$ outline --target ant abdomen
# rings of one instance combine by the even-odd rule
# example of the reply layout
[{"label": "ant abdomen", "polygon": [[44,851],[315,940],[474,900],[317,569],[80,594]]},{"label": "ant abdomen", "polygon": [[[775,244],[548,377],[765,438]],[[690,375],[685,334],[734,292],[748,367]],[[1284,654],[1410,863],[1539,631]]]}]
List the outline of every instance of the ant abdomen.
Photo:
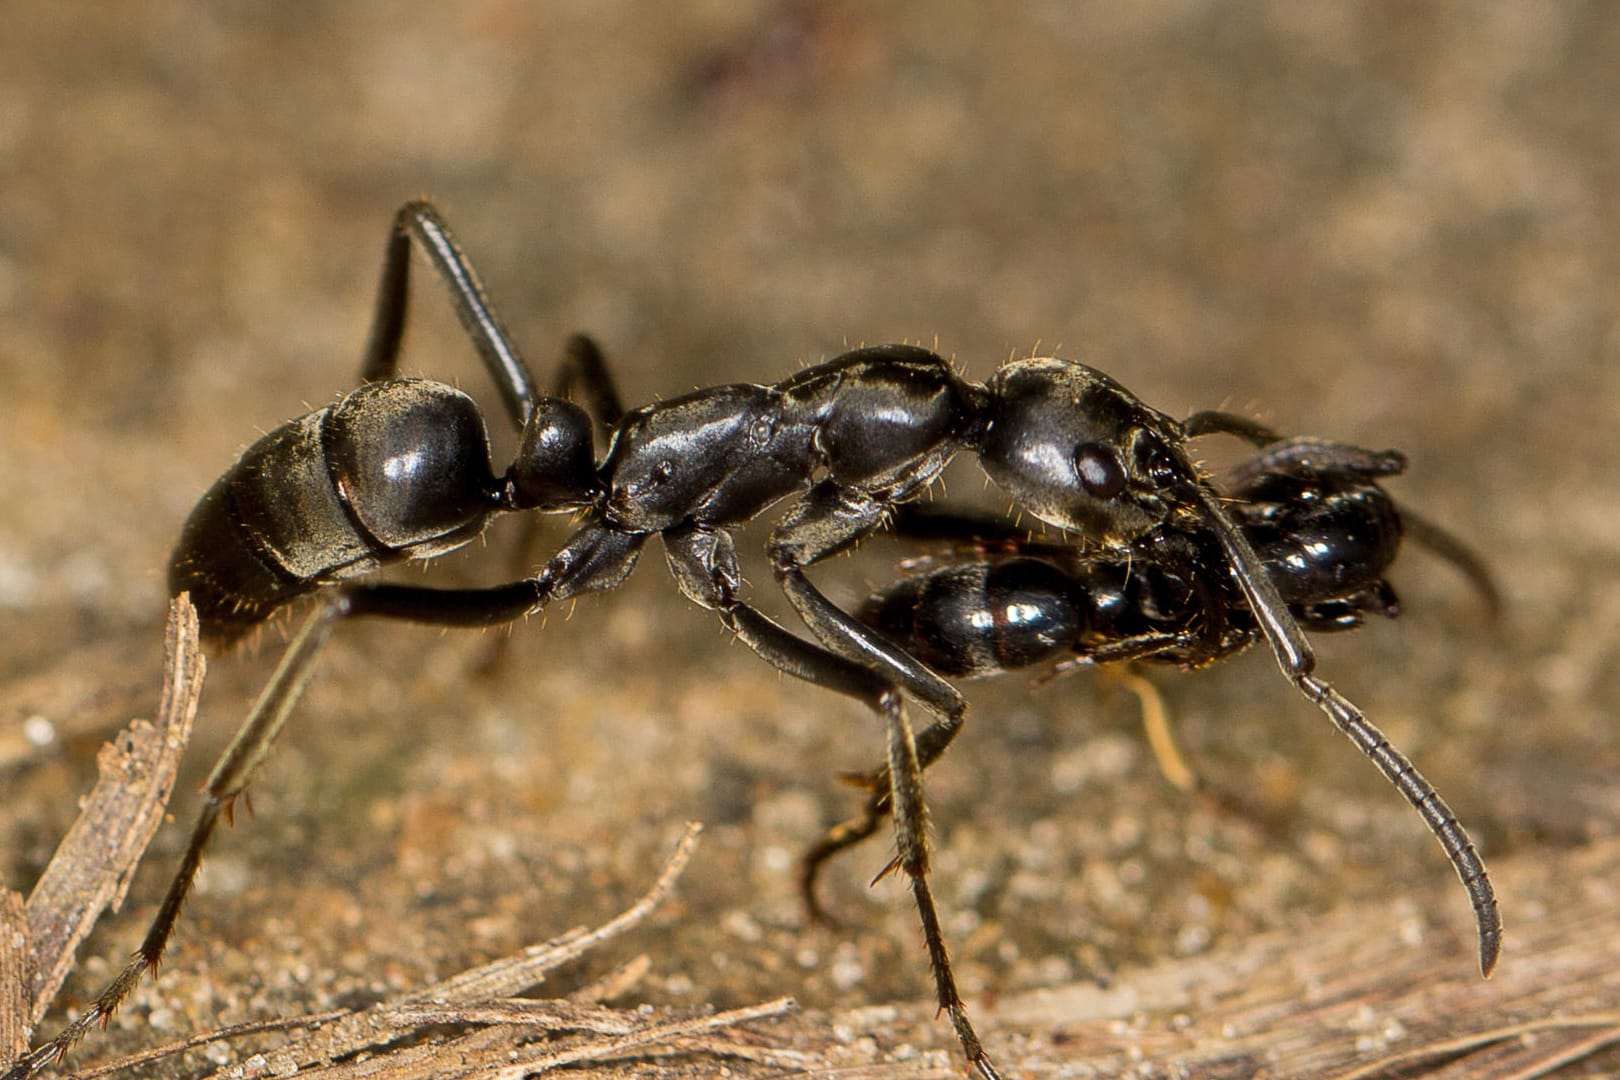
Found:
[{"label": "ant abdomen", "polygon": [[443,553],[465,544],[481,531],[497,496],[483,421],[472,399],[446,384],[419,379],[392,379],[363,385],[335,404],[283,424],[260,439],[208,490],[186,522],[170,564],[170,593],[189,591],[201,623],[215,640],[234,641],[288,602],[326,582],[366,574],[388,563]]},{"label": "ant abdomen", "polygon": [[1026,668],[1070,653],[1087,627],[1086,605],[1077,598],[1078,583],[1049,562],[1033,558],[1012,558],[972,562],[904,579],[868,600],[860,613],[861,620],[903,645],[918,659],[941,675],[973,678]]},{"label": "ant abdomen", "polygon": [[1273,512],[1249,515],[1243,527],[1269,569],[1284,599],[1293,604],[1309,603],[1365,591],[1377,586],[1398,552],[1403,535],[1402,518],[1394,503],[1377,485],[1370,482],[1329,484],[1317,477],[1297,477],[1275,472],[1260,475],[1234,493],[1249,506],[1277,508]]}]

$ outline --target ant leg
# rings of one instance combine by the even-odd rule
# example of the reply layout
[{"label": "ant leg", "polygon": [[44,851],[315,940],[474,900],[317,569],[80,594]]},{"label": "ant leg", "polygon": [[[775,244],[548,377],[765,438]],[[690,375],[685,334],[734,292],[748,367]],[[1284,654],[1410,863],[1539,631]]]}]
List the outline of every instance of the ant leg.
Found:
[{"label": "ant leg", "polygon": [[1184,434],[1189,438],[1212,434],[1232,435],[1261,448],[1262,452],[1232,468],[1227,475],[1227,484],[1234,487],[1250,481],[1262,474],[1274,472],[1303,477],[1322,474],[1344,474],[1365,480],[1401,474],[1409,462],[1404,454],[1395,450],[1374,451],[1353,445],[1310,437],[1287,437],[1248,418],[1225,412],[1210,410],[1192,414],[1183,423]]},{"label": "ant leg", "polygon": [[[1340,473],[1367,480],[1404,473],[1408,458],[1397,450],[1373,451],[1347,444],[1309,438],[1286,438],[1261,425],[1232,414],[1212,411],[1195,413],[1183,424],[1189,437],[1214,433],[1237,434],[1265,450],[1227,472],[1226,484],[1235,488],[1269,471],[1305,477],[1322,473]],[[1502,607],[1501,595],[1482,558],[1467,545],[1438,526],[1401,505],[1398,510],[1405,534],[1457,568],[1481,597],[1491,618],[1499,617]]]},{"label": "ant leg", "polygon": [[625,533],[597,521],[579,528],[538,575],[491,587],[446,589],[385,583],[366,583],[338,586],[333,589],[342,618],[379,617],[437,626],[470,628],[500,626],[536,612],[551,603],[586,593],[611,589],[621,584],[633,568],[648,534]]},{"label": "ant leg", "polygon": [[925,768],[942,753],[960,728],[967,706],[961,692],[900,647],[833,604],[803,575],[803,569],[833,554],[847,550],[881,524],[889,505],[871,497],[843,489],[825,480],[815,486],[788,511],[770,536],[769,553],[776,579],[806,625],[828,650],[864,665],[886,671],[891,679],[940,717],[919,735],[919,750]]},{"label": "ant leg", "polygon": [[[926,770],[942,755],[964,724],[968,704],[959,691],[902,648],[832,604],[803,574],[803,568],[852,545],[879,526],[889,505],[867,496],[845,490],[825,481],[815,486],[787,513],[770,536],[769,551],[775,577],[802,620],[827,650],[865,666],[886,672],[889,678],[937,715],[935,721],[917,735],[919,768]],[[867,818],[885,813],[889,774],[879,771],[869,781],[877,794],[860,817],[835,828],[809,854],[800,882],[813,883],[822,860],[871,834],[876,825]],[[820,910],[812,895],[805,896],[810,911]],[[972,525],[972,518],[941,519]]]},{"label": "ant leg", "polygon": [[862,843],[874,835],[883,819],[888,815],[890,803],[887,787],[887,766],[873,774],[860,774],[848,779],[860,786],[869,786],[873,789],[858,815],[832,826],[800,859],[799,889],[806,916],[810,921],[829,926],[838,924],[821,903],[818,894],[818,881],[823,865],[844,850]]},{"label": "ant leg", "polygon": [[1349,444],[1309,437],[1297,437],[1281,440],[1262,449],[1260,453],[1228,470],[1225,481],[1229,487],[1238,487],[1266,474],[1277,474],[1307,479],[1318,476],[1346,476],[1360,480],[1372,480],[1401,474],[1407,468],[1408,460],[1405,454],[1397,450],[1376,451]]},{"label": "ant leg", "polygon": [[[832,604],[802,573],[802,568],[848,547],[878,525],[886,507],[881,502],[823,483],[818,485],[788,512],[771,536],[770,553],[776,578],[803,621],[828,650],[869,668],[879,670],[936,714],[937,719],[916,736],[918,778],[894,783],[893,763],[856,781],[872,793],[858,815],[833,827],[807,852],[801,863],[800,888],[806,909],[812,918],[826,918],[814,890],[822,865],[834,855],[874,834],[881,818],[892,810],[895,787],[921,783],[920,773],[937,761],[962,729],[968,706],[959,691],[907,652]],[[896,812],[896,830],[911,828]]]},{"label": "ant leg", "polygon": [[1503,607],[1503,600],[1496,584],[1482,557],[1469,546],[1436,524],[1398,504],[1397,511],[1400,517],[1403,534],[1453,566],[1465,577],[1482,599],[1492,620],[1499,618]]},{"label": "ant leg", "polygon": [[331,603],[320,606],[301,627],[228,749],[217,762],[206,784],[207,800],[195,824],[182,861],[138,949],[122,972],[100,992],[93,1005],[50,1041],[14,1064],[5,1074],[4,1080],[23,1080],[61,1058],[95,1026],[106,1022],[148,970],[156,970],[176,925],[182,907],[195,880],[204,853],[222,814],[229,822],[233,804],[264,757],[308,679],[316,654],[329,635],[339,610]]},{"label": "ant leg", "polygon": [[90,1008],[53,1039],[12,1066],[0,1080],[24,1080],[59,1059],[95,1025],[106,1021],[148,971],[157,969],[221,816],[230,824],[233,806],[265,759],[307,683],[320,649],[338,621],[361,617],[381,617],[445,626],[491,626],[513,621],[558,599],[617,586],[630,572],[645,536],[621,533],[596,523],[580,529],[537,577],[483,589],[445,589],[389,584],[334,585],[300,629],[228,748],[219,759],[205,784],[206,802],[199,815],[179,867],[131,963],[99,994]]},{"label": "ant leg", "polygon": [[[858,815],[832,826],[801,858],[800,891],[808,916],[816,922],[835,923],[817,897],[817,883],[823,865],[841,852],[870,838],[890,811],[887,768],[868,773],[845,775],[844,780],[871,793]],[[1152,684],[1137,674],[1121,672],[1117,678],[1139,699],[1146,737],[1165,778],[1186,792],[1196,787],[1198,780],[1177,749],[1162,699]],[[1063,661],[1031,683],[1037,689],[1084,666],[1088,668],[1150,657],[1174,649],[1191,649],[1198,644],[1196,636],[1153,631],[1102,646],[1089,656]],[[944,750],[942,746],[921,764],[925,768]]]},{"label": "ant leg", "polygon": [[[593,339],[583,334],[573,334],[568,338],[558,365],[553,390],[555,396],[571,400],[576,384],[584,398],[585,407],[609,435],[617,427],[625,411],[617,387],[599,347]],[[508,566],[510,577],[519,577],[527,573],[543,527],[540,514],[522,514],[509,553]],[[481,657],[472,666],[478,677],[490,677],[503,665],[510,648],[511,636],[503,633],[491,638]]]},{"label": "ant leg", "polygon": [[894,864],[907,875],[922,924],[940,1009],[948,1013],[966,1057],[983,1080],[1000,1080],[973,1028],[955,982],[933,894],[927,879],[929,868],[926,805],[922,781],[922,743],[907,718],[900,685],[880,666],[836,653],[792,634],[735,596],[741,580],[732,537],[727,531],[691,525],[663,534],[669,567],[683,593],[696,603],[717,612],[724,624],[759,656],[784,673],[856,699],[883,717],[887,738],[887,772],[896,780],[887,787],[894,809],[898,854]]},{"label": "ant leg", "polygon": [[595,340],[586,334],[571,334],[566,343],[554,388],[556,396],[570,398],[576,386],[581,390],[587,408],[604,428],[610,431],[617,427],[625,412],[616,383],[608,369],[603,353]]},{"label": "ant leg", "polygon": [[373,381],[395,374],[408,306],[411,247],[413,240],[428,256],[430,263],[449,288],[451,302],[463,328],[494,381],[515,427],[521,428],[540,397],[532,375],[514,341],[499,318],[473,268],[436,208],[429,201],[417,200],[401,206],[390,229],[369,338],[362,366],[362,380]]},{"label": "ant leg", "polygon": [[887,735],[888,774],[898,779],[890,786],[899,851],[893,864],[907,875],[921,922],[940,1009],[948,1014],[967,1059],[983,1080],[1000,1080],[973,1027],[955,981],[935,901],[928,880],[927,812],[922,783],[919,744],[907,719],[900,690],[884,676],[794,636],[743,603],[734,601],[720,617],[755,653],[784,672],[862,701],[884,718]]}]

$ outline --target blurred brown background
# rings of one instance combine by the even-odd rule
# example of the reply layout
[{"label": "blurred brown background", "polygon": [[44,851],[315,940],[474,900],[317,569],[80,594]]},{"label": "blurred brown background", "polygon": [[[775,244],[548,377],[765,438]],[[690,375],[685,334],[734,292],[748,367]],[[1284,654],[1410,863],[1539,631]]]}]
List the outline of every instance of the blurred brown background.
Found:
[{"label": "blurred brown background", "polygon": [[[96,11],[36,2],[7,9],[0,43],[0,678],[95,682],[111,720],[153,709],[167,551],[189,506],[256,434],[353,386],[389,217],[404,199],[429,194],[446,212],[542,378],[568,330],[598,335],[632,404],[727,380],[774,381],[858,342],[934,344],[979,378],[1036,348],[1094,362],[1168,413],[1224,405],[1286,428],[1410,453],[1399,496],[1486,552],[1510,603],[1495,627],[1451,569],[1414,551],[1396,574],[1408,617],[1321,645],[1323,671],[1420,763],[1497,860],[1613,835],[1620,690],[1620,365],[1617,361],[1620,11],[1607,4],[1199,4],[517,3],[204,4],[142,0]],[[519,628],[504,673],[479,680],[480,637],[391,625],[345,628],[254,795],[258,816],[220,838],[163,977],[89,1054],[226,1021],[310,1009],[420,982],[613,910],[644,886],[686,818],[708,823],[705,845],[663,921],[641,1001],[733,1004],[791,992],[812,1007],[925,999],[929,988],[910,903],[898,886],[864,887],[887,856],[879,843],[837,863],[828,884],[847,931],[801,926],[792,860],[849,802],[833,776],[881,756],[878,726],[852,704],[784,682],[678,597],[653,549],[629,587]],[[1198,771],[1251,807],[1240,815],[1169,790],[1142,745],[1133,702],[1081,675],[1035,695],[1016,677],[974,689],[974,720],[932,781],[941,895],[962,977],[974,1000],[1128,974],[1129,964],[1217,949],[1378,896],[1440,897],[1439,924],[1463,927],[1463,895],[1410,810],[1258,653],[1211,672],[1158,678]],[[26,888],[69,820],[94,768],[90,739],[13,754],[0,779],[0,879]],[[460,383],[502,416],[435,283],[419,288],[405,368]],[[255,655],[216,659],[191,768],[200,777],[276,657],[274,634]],[[171,827],[131,897],[134,913],[90,940],[73,995],[97,986],[143,925],[182,840]],[[432,570],[439,581],[494,580],[507,570],[510,528]],[[893,572],[894,547],[819,572],[844,602]],[[953,495],[979,496],[972,464],[954,474]],[[24,709],[0,717],[0,736],[18,745]],[[758,558],[747,563],[763,601],[770,577]],[[1473,964],[1462,935],[1445,964]]]}]

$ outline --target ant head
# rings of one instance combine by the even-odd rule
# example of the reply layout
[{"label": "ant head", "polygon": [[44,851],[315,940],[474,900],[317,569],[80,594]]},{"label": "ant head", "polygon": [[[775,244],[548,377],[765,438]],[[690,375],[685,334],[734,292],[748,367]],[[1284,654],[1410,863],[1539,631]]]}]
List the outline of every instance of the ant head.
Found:
[{"label": "ant head", "polygon": [[539,397],[525,422],[516,459],[507,473],[503,502],[508,509],[564,510],[589,505],[601,494],[596,472],[591,418],[581,407],[561,398]]},{"label": "ant head", "polygon": [[1201,481],[1185,453],[1183,427],[1171,417],[1153,410],[1108,376],[1084,365],[1055,358],[1036,358],[1005,365],[991,381],[992,407],[980,459],[987,474],[1041,521],[1079,533],[1106,546],[1122,546],[1176,517],[1198,512]]}]

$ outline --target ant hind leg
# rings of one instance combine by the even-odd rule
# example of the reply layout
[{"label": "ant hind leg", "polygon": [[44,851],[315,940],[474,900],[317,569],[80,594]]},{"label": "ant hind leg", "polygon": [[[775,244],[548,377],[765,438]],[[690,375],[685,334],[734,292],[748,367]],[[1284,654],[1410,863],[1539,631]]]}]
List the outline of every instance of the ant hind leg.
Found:
[{"label": "ant hind leg", "polygon": [[369,382],[391,377],[396,373],[408,306],[411,250],[414,240],[449,288],[452,305],[465,332],[494,381],[514,426],[521,429],[540,397],[532,375],[515,342],[496,313],[475,271],[437,209],[430,202],[420,200],[407,203],[398,210],[390,232],[376,298],[372,326],[362,365],[362,379]]}]

